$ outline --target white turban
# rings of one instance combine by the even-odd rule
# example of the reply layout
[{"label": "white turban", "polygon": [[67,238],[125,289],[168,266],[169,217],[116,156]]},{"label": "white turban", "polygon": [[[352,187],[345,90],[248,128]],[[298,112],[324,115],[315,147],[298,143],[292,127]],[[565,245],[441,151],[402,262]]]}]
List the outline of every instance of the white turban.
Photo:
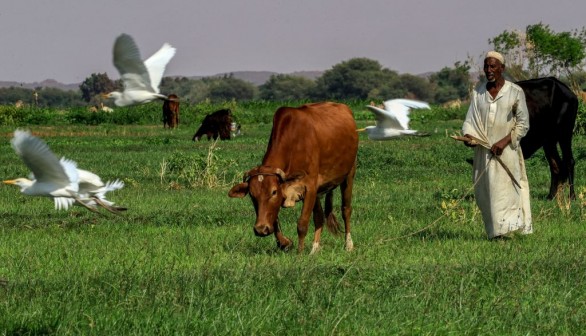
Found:
[{"label": "white turban", "polygon": [[498,52],[494,51],[489,51],[486,56],[486,58],[490,58],[488,57],[494,58],[500,61],[501,64],[505,64],[504,58],[502,54]]}]

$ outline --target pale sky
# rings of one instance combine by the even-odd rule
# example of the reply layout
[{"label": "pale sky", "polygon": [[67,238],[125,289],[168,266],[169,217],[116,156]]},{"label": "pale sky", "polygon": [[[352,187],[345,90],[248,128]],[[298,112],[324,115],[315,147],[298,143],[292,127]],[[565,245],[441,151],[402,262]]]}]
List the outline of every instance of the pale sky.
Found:
[{"label": "pale sky", "polygon": [[107,72],[112,80],[120,77],[112,64],[112,48],[115,38],[123,32],[133,36],[145,60],[166,41],[178,49],[169,64],[165,76],[203,76],[235,71],[271,71],[283,73],[330,69],[333,65],[355,57],[367,57],[378,61],[385,67],[398,72],[416,74],[439,70],[471,56],[477,59],[489,49],[488,40],[506,30],[525,30],[526,26],[543,22],[556,32],[571,31],[586,26],[586,0],[580,0],[343,0],[160,0],[0,0],[0,81],[30,82],[54,79],[63,83],[79,83],[92,73]]}]

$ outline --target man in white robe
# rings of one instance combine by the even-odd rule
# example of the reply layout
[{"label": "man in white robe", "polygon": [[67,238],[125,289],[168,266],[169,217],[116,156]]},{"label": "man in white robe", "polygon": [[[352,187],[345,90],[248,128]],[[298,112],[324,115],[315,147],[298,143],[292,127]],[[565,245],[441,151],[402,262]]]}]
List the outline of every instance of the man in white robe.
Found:
[{"label": "man in white robe", "polygon": [[[472,93],[471,102],[462,131],[466,136],[484,145],[474,145],[472,141],[465,144],[474,147],[473,175],[475,186],[475,196],[477,204],[481,211],[487,235],[489,239],[506,237],[515,232],[526,234],[532,233],[532,221],[529,196],[529,187],[520,142],[521,138],[529,131],[529,116],[523,90],[515,84],[504,79],[503,74],[505,68],[503,55],[493,51],[488,53],[484,61],[484,71],[487,81],[479,84]],[[495,155],[499,157],[502,162],[510,171],[510,176],[504,167],[496,160]],[[517,181],[520,187],[512,179]]]}]

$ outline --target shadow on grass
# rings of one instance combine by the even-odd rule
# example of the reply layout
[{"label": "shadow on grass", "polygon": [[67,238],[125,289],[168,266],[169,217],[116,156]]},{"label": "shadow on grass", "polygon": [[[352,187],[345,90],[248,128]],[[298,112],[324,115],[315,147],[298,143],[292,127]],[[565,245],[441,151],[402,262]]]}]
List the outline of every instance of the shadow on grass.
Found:
[{"label": "shadow on grass", "polygon": [[0,227],[6,228],[23,229],[42,229],[54,226],[59,226],[63,228],[72,229],[87,225],[97,225],[106,218],[111,217],[110,214],[101,215],[89,213],[84,210],[74,210],[69,212],[55,212],[39,214],[29,213],[0,212]]}]

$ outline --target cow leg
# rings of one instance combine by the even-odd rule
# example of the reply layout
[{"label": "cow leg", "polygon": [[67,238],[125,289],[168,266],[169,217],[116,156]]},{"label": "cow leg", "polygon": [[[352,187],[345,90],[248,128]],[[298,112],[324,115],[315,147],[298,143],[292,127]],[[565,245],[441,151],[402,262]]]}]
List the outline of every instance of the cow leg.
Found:
[{"label": "cow leg", "polygon": [[574,182],[575,163],[571,147],[572,145],[571,132],[569,137],[565,137],[560,139],[560,147],[562,154],[562,161],[564,173],[562,177],[562,181],[568,181],[570,189],[570,199],[575,199]]},{"label": "cow leg", "polygon": [[560,182],[560,166],[562,162],[556,147],[556,143],[551,143],[553,142],[549,141],[544,144],[543,148],[545,153],[546,158],[549,164],[550,169],[551,181],[549,195],[546,197],[551,200],[556,196]]},{"label": "cow leg", "polygon": [[314,187],[313,190],[307,190],[303,201],[303,205],[301,215],[298,221],[297,230],[299,243],[298,244],[298,252],[302,253],[304,249],[304,240],[306,236],[308,231],[309,221],[314,207],[317,200],[316,196],[316,190]]},{"label": "cow leg", "polygon": [[274,224],[274,234],[276,239],[277,245],[278,248],[284,251],[287,251],[292,245],[292,241],[286,237],[285,237],[281,231],[278,219],[277,219]]},{"label": "cow leg", "polygon": [[320,244],[320,240],[324,222],[325,222],[324,212],[319,198],[316,199],[313,210],[313,219],[315,227],[314,239],[313,241],[312,248],[310,254],[313,254],[317,252],[321,249]]},{"label": "cow leg", "polygon": [[350,220],[352,212],[352,208],[351,201],[352,203],[353,180],[355,175],[356,169],[356,163],[346,178],[344,182],[341,183],[340,187],[342,194],[342,201],[341,210],[343,219],[345,226],[345,248],[347,252],[353,250],[354,245],[351,236],[351,225]]}]

